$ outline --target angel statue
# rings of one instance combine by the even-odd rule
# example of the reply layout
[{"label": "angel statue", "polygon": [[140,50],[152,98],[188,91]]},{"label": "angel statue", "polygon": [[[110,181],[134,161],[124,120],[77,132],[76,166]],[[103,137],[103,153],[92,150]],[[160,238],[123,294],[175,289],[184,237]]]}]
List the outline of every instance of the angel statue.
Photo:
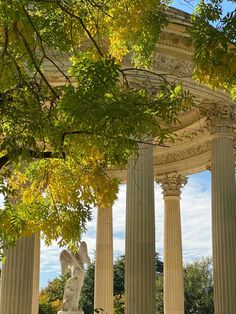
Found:
[{"label": "angel statue", "polygon": [[65,287],[63,298],[62,311],[59,311],[58,314],[83,314],[83,312],[78,309],[81,290],[83,285],[85,272],[84,267],[85,262],[88,266],[90,263],[90,259],[88,255],[87,246],[86,242],[81,242],[79,250],[76,254],[74,254],[68,250],[63,250],[60,255],[60,259],[62,275],[66,273],[67,269],[69,269],[71,273],[71,277],[68,280]]}]

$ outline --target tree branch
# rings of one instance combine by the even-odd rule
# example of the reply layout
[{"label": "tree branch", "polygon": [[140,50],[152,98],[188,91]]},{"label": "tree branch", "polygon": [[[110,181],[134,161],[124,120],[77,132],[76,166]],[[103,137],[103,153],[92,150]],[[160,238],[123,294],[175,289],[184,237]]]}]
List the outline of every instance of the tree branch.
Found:
[{"label": "tree branch", "polygon": [[159,77],[161,79],[167,84],[170,85],[170,84],[167,80],[165,76],[169,75],[168,74],[164,74],[158,73],[147,69],[132,67],[128,67],[130,68],[124,68],[120,70],[120,71],[124,73],[124,72],[131,71],[135,71],[148,73]]},{"label": "tree branch", "polygon": [[[52,152],[48,151],[39,152],[31,150],[26,150],[25,152],[31,157],[35,159],[45,159],[56,158],[60,158],[64,157],[64,156],[60,154],[56,154]],[[13,161],[8,154],[4,155],[5,156],[0,157],[0,169],[1,169],[6,165],[9,163],[12,163]],[[23,150],[22,151],[23,153]]]},{"label": "tree branch", "polygon": [[104,55],[101,50],[97,43],[94,39],[93,37],[85,25],[81,17],[80,17],[69,11],[69,9],[68,9],[60,3],[58,2],[56,2],[57,4],[61,9],[63,11],[72,17],[78,20],[89,38],[90,39],[97,50],[100,56],[101,57],[105,56]]},{"label": "tree branch", "polygon": [[38,65],[36,61],[28,43],[26,39],[22,33],[18,28],[16,24],[15,23],[14,27],[16,34],[21,38],[28,53],[35,68],[38,72],[45,83],[48,87],[49,89],[56,98],[58,98],[58,96],[53,88],[50,84],[41,70]]},{"label": "tree branch", "polygon": [[1,57],[4,57],[5,53],[6,54],[8,46],[9,41],[8,28],[6,27],[4,27],[4,44],[3,49],[1,55]]},{"label": "tree branch", "polygon": [[42,52],[44,57],[52,63],[56,68],[65,78],[68,82],[69,83],[71,83],[69,78],[61,69],[50,57],[46,54],[45,49],[43,45],[43,40],[38,30],[35,26],[30,16],[24,6],[22,5],[23,10],[29,22],[36,34],[39,40]]}]

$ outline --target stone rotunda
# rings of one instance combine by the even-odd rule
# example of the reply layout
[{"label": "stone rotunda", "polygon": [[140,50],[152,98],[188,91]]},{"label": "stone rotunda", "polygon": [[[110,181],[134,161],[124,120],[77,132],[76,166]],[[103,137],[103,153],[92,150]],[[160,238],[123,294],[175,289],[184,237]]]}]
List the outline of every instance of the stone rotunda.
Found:
[{"label": "stone rotunda", "polygon": [[[207,169],[211,171],[212,183],[212,231],[214,294],[215,314],[235,314],[236,288],[236,193],[235,187],[236,103],[224,92],[211,90],[205,86],[197,84],[192,78],[193,65],[191,60],[193,51],[186,29],[189,25],[189,15],[176,9],[171,9],[169,14],[171,22],[164,30],[157,47],[152,73],[133,70],[128,72],[135,86],[148,86],[154,90],[158,88],[158,76],[153,72],[165,75],[171,81],[176,80],[181,81],[183,85],[195,98],[196,107],[179,115],[179,122],[173,126],[174,141],[169,140],[162,146],[156,145],[147,140],[140,147],[138,160],[129,160],[127,171],[113,170],[110,175],[119,177],[122,181],[127,183],[126,216],[125,282],[125,314],[155,314],[155,228],[154,205],[154,180],[162,186],[165,209],[164,227],[164,314],[184,314],[183,264],[182,255],[180,207],[180,197],[181,191],[187,183],[187,176]],[[16,247],[7,251],[7,263],[3,266],[2,275],[0,314],[38,314],[39,240],[37,236],[19,240]],[[95,308],[102,308],[106,314],[113,314],[113,252],[112,229],[112,208],[99,208],[97,218],[96,256],[95,265]],[[48,66],[46,70],[51,81],[56,84],[62,83],[60,75]]]}]

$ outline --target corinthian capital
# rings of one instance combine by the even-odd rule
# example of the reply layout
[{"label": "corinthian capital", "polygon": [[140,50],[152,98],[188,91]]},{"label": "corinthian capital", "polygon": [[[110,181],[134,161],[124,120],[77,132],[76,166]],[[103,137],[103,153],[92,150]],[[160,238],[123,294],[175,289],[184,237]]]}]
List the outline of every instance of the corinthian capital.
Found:
[{"label": "corinthian capital", "polygon": [[207,116],[212,135],[213,134],[225,134],[232,135],[233,133],[233,127],[236,121],[236,110],[235,106],[219,105],[214,106],[216,107],[212,107],[212,109],[208,112]]},{"label": "corinthian capital", "polygon": [[158,180],[157,182],[161,185],[163,189],[163,193],[164,197],[169,196],[180,196],[181,190],[182,187],[187,183],[188,179],[186,176],[180,175],[174,175],[172,176],[166,176],[159,179]]}]

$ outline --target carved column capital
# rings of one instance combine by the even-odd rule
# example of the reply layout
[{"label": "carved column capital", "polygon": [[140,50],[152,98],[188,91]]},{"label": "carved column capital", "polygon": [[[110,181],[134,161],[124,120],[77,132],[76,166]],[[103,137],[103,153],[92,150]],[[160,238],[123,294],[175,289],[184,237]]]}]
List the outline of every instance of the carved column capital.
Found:
[{"label": "carved column capital", "polygon": [[220,136],[233,137],[233,127],[236,121],[236,111],[234,107],[223,105],[216,105],[215,107],[210,110],[207,114],[208,121],[211,133],[214,137]]},{"label": "carved column capital", "polygon": [[162,186],[163,192],[164,197],[171,196],[177,196],[179,197],[181,193],[181,188],[187,183],[188,179],[187,177],[179,174],[177,175],[178,174],[171,176],[166,176],[157,180],[158,183]]}]

